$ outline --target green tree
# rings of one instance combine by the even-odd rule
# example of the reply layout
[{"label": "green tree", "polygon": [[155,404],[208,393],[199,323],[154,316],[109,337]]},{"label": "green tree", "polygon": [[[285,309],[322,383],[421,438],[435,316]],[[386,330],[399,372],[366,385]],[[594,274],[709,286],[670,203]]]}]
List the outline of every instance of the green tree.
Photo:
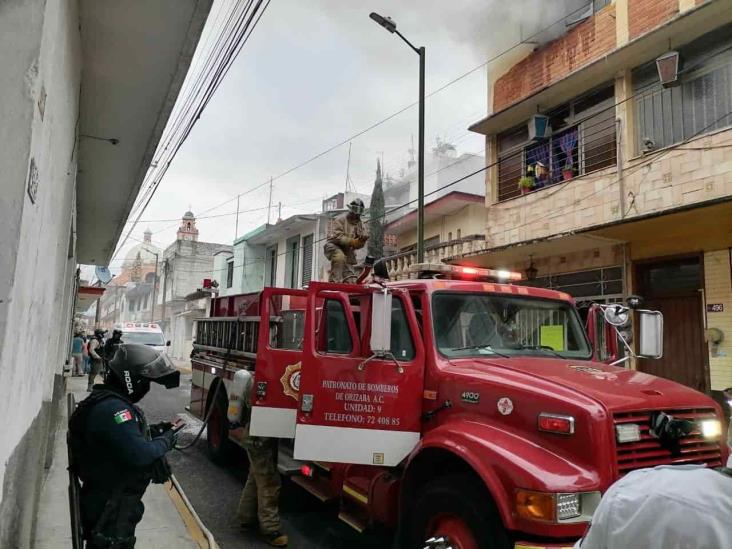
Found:
[{"label": "green tree", "polygon": [[382,184],[382,177],[380,164],[377,158],[376,177],[371,197],[369,213],[369,229],[368,254],[374,258],[378,259],[383,257],[385,213],[385,208]]}]

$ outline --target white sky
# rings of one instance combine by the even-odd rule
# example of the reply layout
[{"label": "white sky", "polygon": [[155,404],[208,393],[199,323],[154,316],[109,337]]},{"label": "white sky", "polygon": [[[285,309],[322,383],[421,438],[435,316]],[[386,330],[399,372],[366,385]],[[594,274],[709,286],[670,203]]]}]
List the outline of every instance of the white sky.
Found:
[{"label": "white sky", "polygon": [[[272,0],[271,4],[168,171],[131,237],[140,240],[147,226],[153,231],[153,242],[163,249],[175,239],[177,221],[155,221],[177,219],[189,208],[198,216],[235,212],[236,199],[212,211],[202,212],[270,179],[415,101],[418,93],[418,57],[395,35],[391,35],[367,17],[371,10],[395,19],[401,32],[417,46],[427,47],[426,84],[427,93],[485,62],[489,56],[513,46],[525,36],[556,21],[570,9],[587,2],[580,0],[463,0],[439,1],[373,0],[369,4],[355,0]],[[429,151],[438,136],[455,144],[459,152],[483,153],[484,141],[479,135],[468,132],[467,126],[485,116],[487,107],[487,69],[483,67],[426,101],[426,146]],[[353,141],[350,174],[359,192],[371,193],[377,157],[383,156],[386,172],[396,176],[407,161],[411,137],[417,135],[417,111],[416,106]],[[274,183],[272,222],[277,218],[276,204],[282,202],[282,217],[320,210],[320,200],[344,189],[348,149],[347,144]],[[235,234],[235,215],[197,220],[201,241],[231,243]],[[240,211],[266,207],[269,193],[266,187],[241,197]],[[267,221],[267,210],[240,214],[239,236]],[[217,11],[233,0],[216,0],[208,23],[215,19]],[[123,250],[109,268],[116,273]],[[139,243],[129,239],[125,249]]]}]

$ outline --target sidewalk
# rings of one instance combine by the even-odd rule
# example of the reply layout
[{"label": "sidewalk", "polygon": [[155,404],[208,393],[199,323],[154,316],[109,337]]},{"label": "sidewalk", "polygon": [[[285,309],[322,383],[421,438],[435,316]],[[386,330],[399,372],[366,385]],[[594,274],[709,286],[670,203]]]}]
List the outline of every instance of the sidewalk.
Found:
[{"label": "sidewalk", "polygon": [[[143,519],[136,529],[137,546],[142,548],[153,547],[157,549],[196,549],[210,546],[171,484],[164,485],[150,484],[143,500],[146,511]],[[34,548],[39,549],[53,549],[61,547],[71,547],[71,540],[68,499],[68,484],[66,434],[67,416],[64,402],[62,415],[54,442],[54,459],[43,485],[37,518]],[[86,397],[86,377],[67,378],[67,392],[73,392],[77,402]]]}]

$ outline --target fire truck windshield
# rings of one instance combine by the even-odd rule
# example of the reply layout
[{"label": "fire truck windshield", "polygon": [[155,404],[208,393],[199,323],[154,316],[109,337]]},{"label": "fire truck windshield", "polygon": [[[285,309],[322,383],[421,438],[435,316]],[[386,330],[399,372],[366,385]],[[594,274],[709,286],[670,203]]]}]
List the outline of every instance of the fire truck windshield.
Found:
[{"label": "fire truck windshield", "polygon": [[591,358],[591,350],[576,310],[566,302],[519,296],[504,296],[492,294],[472,293],[438,292],[433,297],[433,327],[438,349],[445,356],[451,358],[474,356],[541,356],[567,358]]}]

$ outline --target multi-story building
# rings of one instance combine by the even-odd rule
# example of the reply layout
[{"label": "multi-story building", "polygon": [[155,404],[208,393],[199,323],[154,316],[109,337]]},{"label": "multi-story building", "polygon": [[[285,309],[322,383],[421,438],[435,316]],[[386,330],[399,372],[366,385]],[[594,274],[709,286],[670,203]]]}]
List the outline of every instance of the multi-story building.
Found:
[{"label": "multi-story building", "polygon": [[274,224],[266,224],[253,230],[236,240],[231,253],[221,253],[216,256],[212,276],[219,284],[219,295],[228,295],[258,291],[265,286],[275,286],[293,288],[303,287],[313,280],[327,280],[329,263],[323,252],[323,248],[330,221],[344,211],[330,209],[326,212],[318,214],[296,215]]},{"label": "multi-story building", "polygon": [[156,292],[155,319],[162,325],[167,338],[172,342],[168,353],[175,358],[182,359],[189,357],[192,346],[192,340],[194,320],[206,316],[205,302],[198,299],[189,299],[202,285],[202,280],[207,277],[213,268],[216,255],[222,253],[231,253],[232,249],[231,245],[198,241],[199,234],[194,214],[188,210],[182,217],[175,241],[162,252],[160,265],[158,271],[158,288]]},{"label": "multi-story building", "polygon": [[666,331],[664,358],[657,361],[639,360],[635,367],[642,371],[662,375],[704,391],[732,386],[732,283],[731,277],[732,209],[732,3],[728,0],[597,0],[585,18],[573,23],[562,36],[524,53],[524,58],[511,66],[490,66],[488,115],[469,128],[486,136],[486,250],[469,257],[474,264],[526,271],[532,285],[561,289],[581,300],[618,300],[630,294],[642,294],[648,307],[664,312]]}]

